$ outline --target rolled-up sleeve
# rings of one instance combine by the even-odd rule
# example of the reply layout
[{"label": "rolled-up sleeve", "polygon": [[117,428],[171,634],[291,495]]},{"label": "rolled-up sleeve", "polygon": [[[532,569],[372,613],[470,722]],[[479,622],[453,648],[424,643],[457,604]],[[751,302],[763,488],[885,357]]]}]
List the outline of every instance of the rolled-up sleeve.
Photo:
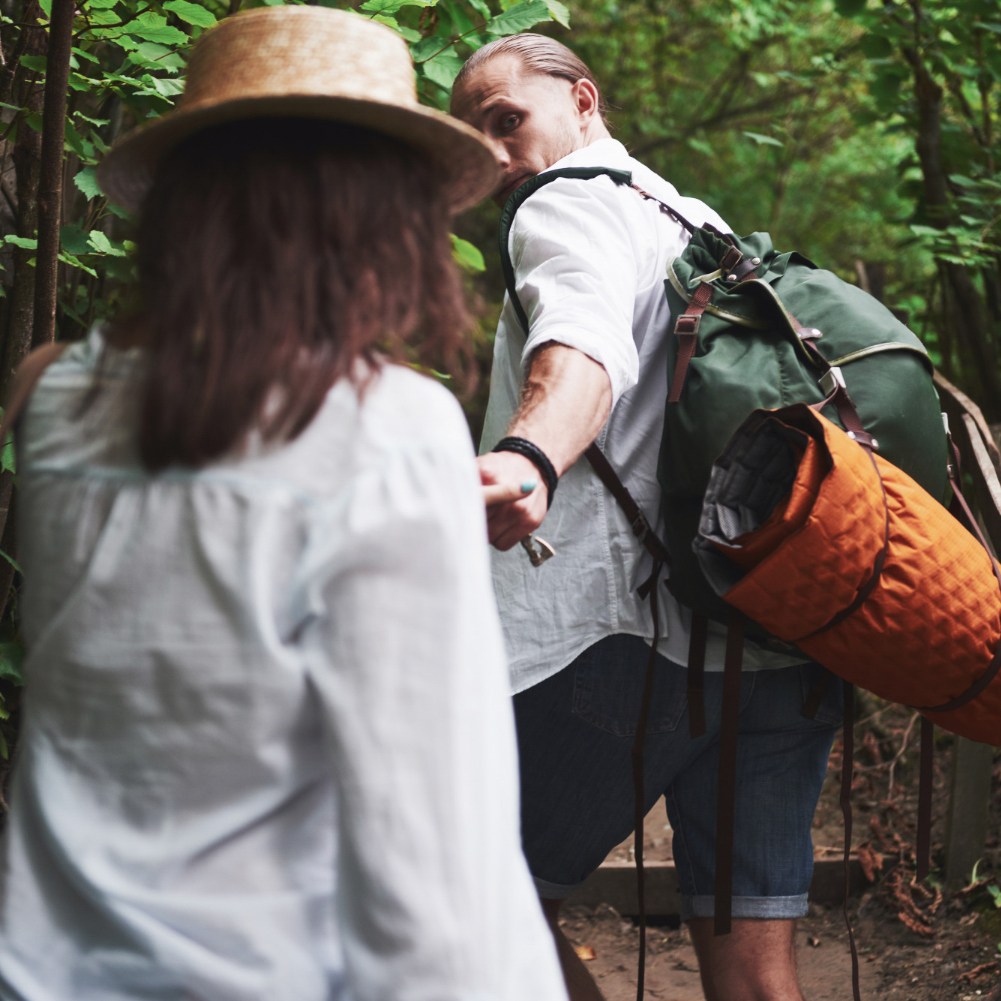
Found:
[{"label": "rolled-up sleeve", "polygon": [[314,619],[302,637],[328,737],[339,812],[339,911],[351,996],[359,1001],[564,1001],[565,993],[555,954],[520,847],[515,738],[500,628],[492,594],[482,502],[471,448],[415,450],[395,456],[382,468],[358,479],[351,498],[315,527],[315,544],[303,588]]},{"label": "rolled-up sleeve", "polygon": [[633,315],[639,270],[634,247],[614,182],[604,177],[588,180],[561,178],[543,187],[523,204],[516,215],[509,239],[517,292],[529,321],[529,333],[521,360],[526,369],[533,352],[544,343],[555,342],[580,350],[604,367],[610,379],[614,403],[637,382],[639,373],[638,351],[633,336]]}]

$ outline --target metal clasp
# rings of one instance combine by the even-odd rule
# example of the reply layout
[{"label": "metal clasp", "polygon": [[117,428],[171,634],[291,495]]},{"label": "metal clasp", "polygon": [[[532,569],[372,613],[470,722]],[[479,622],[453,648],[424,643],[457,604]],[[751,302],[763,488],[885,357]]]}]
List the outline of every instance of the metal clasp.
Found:
[{"label": "metal clasp", "polygon": [[[701,315],[682,314],[677,320],[675,328],[675,334],[690,334],[697,335],[699,328],[701,319]],[[683,321],[687,321],[685,327],[682,326]]]},{"label": "metal clasp", "polygon": [[836,366],[832,366],[819,378],[819,384],[823,392],[829,396],[835,393],[838,388],[847,389],[841,368]]},{"label": "metal clasp", "polygon": [[[533,567],[539,568],[542,564],[555,555],[555,551],[551,545],[541,538],[528,535],[521,539],[521,544],[527,553]],[[538,551],[532,543],[537,543],[539,547]]]}]

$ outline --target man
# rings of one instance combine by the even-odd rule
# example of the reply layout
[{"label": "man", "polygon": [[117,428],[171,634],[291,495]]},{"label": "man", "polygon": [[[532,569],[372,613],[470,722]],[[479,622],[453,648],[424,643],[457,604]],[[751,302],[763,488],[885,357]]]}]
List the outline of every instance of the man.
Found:
[{"label": "man", "polygon": [[[630,755],[653,628],[649,606],[635,592],[651,571],[650,559],[582,453],[595,439],[655,527],[660,498],[656,470],[667,387],[667,342],[673,326],[663,288],[666,266],[688,243],[683,227],[630,187],[602,178],[556,180],[537,191],[519,208],[509,239],[517,290],[530,324],[527,337],[507,300],[498,329],[479,469],[484,486],[525,496],[489,507],[488,530],[495,549],[494,577],[512,671],[520,749],[524,848],[557,942],[573,1001],[601,999],[597,987],[557,927],[559,906],[634,827]],[[793,953],[793,921],[805,913],[812,868],[811,824],[840,710],[840,686],[832,685],[814,721],[799,714],[818,667],[745,646],[737,792],[732,935],[713,938],[714,848],[723,632],[711,631],[706,661],[707,734],[692,741],[687,733],[686,670],[691,616],[663,590],[662,640],[646,750],[647,808],[665,794],[685,907],[708,1001],[800,1001]],[[608,132],[597,84],[587,67],[564,46],[543,36],[524,34],[492,43],[471,56],[454,84],[453,111],[491,140],[505,173],[494,199],[501,205],[522,182],[550,168],[600,166],[631,170],[634,182],[693,221],[729,230],[717,215],[634,160]],[[517,542],[540,527],[557,555],[537,569]],[[518,451],[490,451],[500,439],[514,437]],[[547,480],[556,474],[560,490],[551,492]]]}]

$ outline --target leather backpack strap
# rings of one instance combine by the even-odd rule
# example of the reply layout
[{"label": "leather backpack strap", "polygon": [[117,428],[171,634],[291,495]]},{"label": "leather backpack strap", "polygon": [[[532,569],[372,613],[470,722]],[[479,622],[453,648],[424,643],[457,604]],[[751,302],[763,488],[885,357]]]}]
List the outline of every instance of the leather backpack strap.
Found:
[{"label": "leather backpack strap", "polygon": [[596,444],[592,444],[585,450],[584,454],[596,474],[612,495],[627,518],[634,534],[656,562],[670,566],[670,557],[662,541],[656,536],[639,506]]},{"label": "leather backpack strap", "polygon": [[562,178],[587,180],[606,175],[618,185],[631,185],[633,175],[628,171],[602,167],[563,168],[545,171],[526,181],[511,194],[502,210],[499,231],[499,249],[505,285],[522,328],[528,335],[529,325],[527,315],[517,294],[513,264],[510,257],[509,238],[515,215],[525,200],[545,185]]},{"label": "leather backpack strap", "polygon": [[51,343],[35,349],[22,361],[16,372],[11,388],[7,405],[4,409],[2,421],[0,421],[0,448],[7,439],[47,367],[59,357],[68,345],[64,343]]}]

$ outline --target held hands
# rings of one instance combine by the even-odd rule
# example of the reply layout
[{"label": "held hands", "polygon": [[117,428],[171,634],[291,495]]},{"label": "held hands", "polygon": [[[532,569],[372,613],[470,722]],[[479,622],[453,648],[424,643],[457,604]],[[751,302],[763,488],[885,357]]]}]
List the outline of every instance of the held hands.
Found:
[{"label": "held hands", "polygon": [[488,540],[498,549],[505,551],[513,547],[524,537],[535,531],[542,522],[547,512],[547,488],[534,464],[523,456],[510,452],[490,452],[478,458],[485,505],[487,509]]}]

